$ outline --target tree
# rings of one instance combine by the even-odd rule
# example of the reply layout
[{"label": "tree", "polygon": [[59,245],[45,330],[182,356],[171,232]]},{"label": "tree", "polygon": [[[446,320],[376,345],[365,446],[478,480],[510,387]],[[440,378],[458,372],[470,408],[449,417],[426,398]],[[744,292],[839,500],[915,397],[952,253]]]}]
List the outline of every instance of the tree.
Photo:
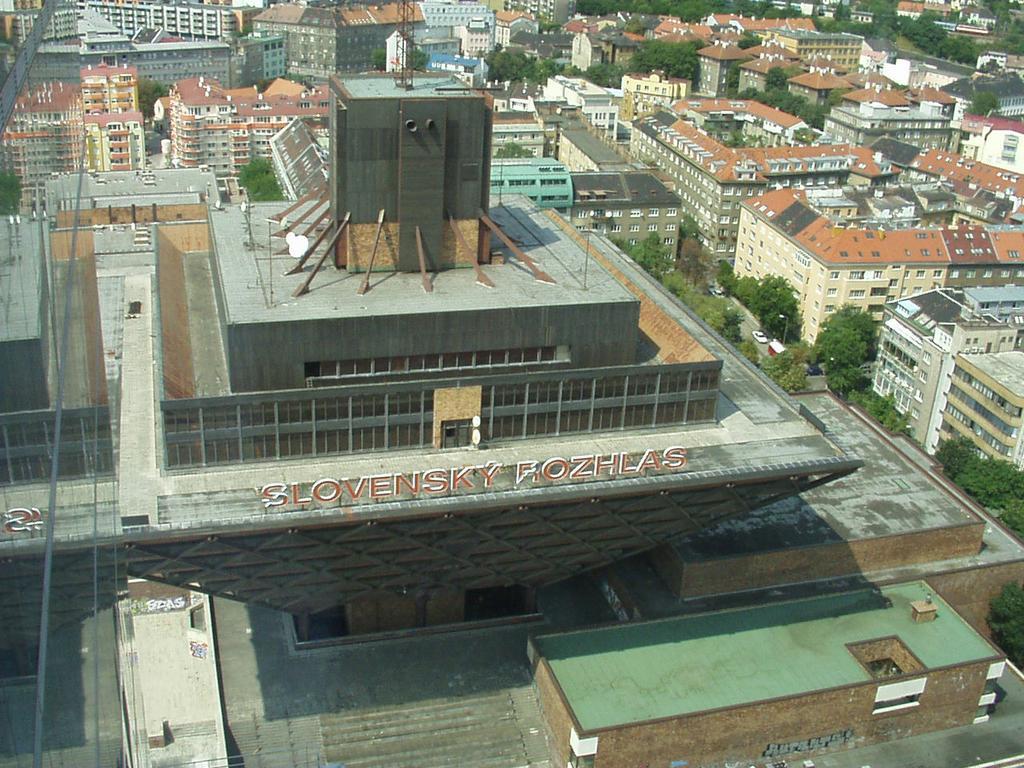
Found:
[{"label": "tree", "polygon": [[1024,500],[1020,499],[1015,499],[1010,501],[1000,514],[1000,520],[1004,525],[1012,530],[1020,537],[1024,538]]},{"label": "tree", "polygon": [[976,91],[973,97],[970,108],[970,113],[982,116],[987,116],[993,113],[998,113],[1000,105],[998,97],[995,93],[988,91]]},{"label": "tree", "polygon": [[629,19],[624,27],[624,32],[635,34],[642,35],[646,32],[642,18],[635,16]]},{"label": "tree", "polygon": [[759,350],[756,343],[749,339],[746,339],[741,342],[738,347],[739,351],[749,360],[756,365],[759,363],[760,357]]},{"label": "tree", "polygon": [[977,452],[973,445],[967,438],[958,437],[940,442],[935,453],[935,457],[942,467],[945,474],[955,482],[957,477],[962,474],[968,464],[977,459]]},{"label": "tree", "polygon": [[418,71],[422,71],[426,70],[429,59],[429,57],[427,53],[418,48],[414,48],[411,55],[410,59],[411,69]]},{"label": "tree", "polygon": [[698,62],[697,52],[702,46],[695,42],[671,43],[658,40],[647,40],[642,43],[630,62],[631,70],[639,72],[650,72],[661,69],[669,76],[691,80],[696,76]]},{"label": "tree", "polygon": [[587,79],[599,86],[616,88],[620,87],[625,70],[623,66],[617,64],[597,63],[588,68],[585,73]]},{"label": "tree", "polygon": [[507,142],[495,150],[494,154],[494,158],[499,159],[507,159],[530,158],[535,157],[534,152],[518,143],[514,142]]},{"label": "tree", "polygon": [[711,254],[701,244],[699,240],[693,239],[684,239],[680,245],[679,254],[675,263],[675,268],[685,276],[689,282],[695,285],[704,285],[711,268]]},{"label": "tree", "polygon": [[828,386],[833,390],[843,396],[856,389],[862,388],[866,377],[860,367],[867,358],[867,345],[854,328],[848,325],[840,325],[829,333],[821,332],[816,343],[817,358],[825,367]]},{"label": "tree", "polygon": [[1000,594],[991,601],[988,622],[994,638],[1013,663],[1019,665],[1024,664],[1024,590],[1019,585],[1011,583],[1004,586]]},{"label": "tree", "polygon": [[716,282],[718,286],[725,294],[730,296],[734,294],[736,283],[736,278],[733,266],[728,262],[723,260],[719,262],[716,277]]},{"label": "tree", "polygon": [[138,87],[140,109],[146,119],[152,119],[154,114],[154,105],[158,99],[167,95],[168,91],[167,87],[161,83],[147,78],[141,78]]},{"label": "tree", "polygon": [[620,240],[615,240],[616,244],[628,253],[634,261],[646,271],[659,280],[669,273],[673,266],[673,258],[668,249],[661,241],[658,235],[653,233],[633,247],[625,244]]},{"label": "tree", "polygon": [[849,400],[865,409],[878,423],[891,432],[896,433],[907,433],[909,428],[909,421],[906,414],[902,414],[896,409],[895,399],[891,396],[882,397],[871,390],[865,391],[855,391],[850,393]]},{"label": "tree", "polygon": [[759,320],[767,332],[785,342],[787,338],[799,338],[802,320],[800,311],[792,286],[786,278],[773,275],[762,279],[757,286],[752,297],[746,302],[747,306]]},{"label": "tree", "polygon": [[751,32],[744,32],[737,44],[739,48],[746,49],[760,45],[761,41],[757,35]]},{"label": "tree", "polygon": [[867,351],[865,359],[861,363],[873,360],[875,355],[875,347],[878,329],[876,323],[868,312],[853,305],[847,304],[831,315],[822,327],[821,334],[826,335],[842,327],[850,327],[864,343]]},{"label": "tree", "polygon": [[6,172],[0,172],[0,214],[8,215],[18,213],[20,209],[21,189],[20,179],[15,174]]},{"label": "tree", "polygon": [[251,201],[260,202],[282,200],[284,197],[269,161],[263,158],[257,158],[241,168],[238,179],[239,185],[245,188]]},{"label": "tree", "polygon": [[739,90],[740,68],[737,66],[733,66],[728,71],[726,75],[725,87],[727,95],[731,96],[735,96]]},{"label": "tree", "polygon": [[766,80],[765,91],[774,91],[787,89],[788,85],[788,80],[791,75],[789,68],[782,66],[770,67],[766,76]]},{"label": "tree", "polygon": [[386,69],[387,57],[387,53],[385,48],[376,48],[371,51],[371,62],[374,69],[378,71],[383,71]]},{"label": "tree", "polygon": [[788,349],[783,352],[768,358],[763,367],[764,371],[775,383],[788,392],[795,392],[805,390],[807,385],[806,360],[802,356]]}]

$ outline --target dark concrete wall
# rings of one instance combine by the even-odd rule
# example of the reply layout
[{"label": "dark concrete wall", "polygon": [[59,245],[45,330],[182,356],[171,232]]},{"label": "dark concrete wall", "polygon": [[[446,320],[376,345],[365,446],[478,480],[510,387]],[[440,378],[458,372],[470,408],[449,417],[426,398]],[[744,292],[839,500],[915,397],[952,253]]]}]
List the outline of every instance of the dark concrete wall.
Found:
[{"label": "dark concrete wall", "polygon": [[559,345],[570,346],[574,368],[634,364],[636,357],[639,304],[632,300],[595,304],[503,309],[318,320],[303,322],[229,325],[227,353],[232,392],[255,391],[304,387],[304,362],[420,354]]},{"label": "dark concrete wall", "polygon": [[0,412],[7,412],[44,409],[49,406],[46,376],[46,355],[44,341],[37,338],[0,343],[0,366],[3,372],[0,376]]}]

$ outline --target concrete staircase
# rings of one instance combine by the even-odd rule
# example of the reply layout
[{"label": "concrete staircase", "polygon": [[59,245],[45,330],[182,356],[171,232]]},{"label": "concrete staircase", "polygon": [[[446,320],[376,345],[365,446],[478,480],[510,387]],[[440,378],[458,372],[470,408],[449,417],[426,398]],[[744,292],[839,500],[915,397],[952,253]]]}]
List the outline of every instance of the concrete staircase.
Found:
[{"label": "concrete staircase", "polygon": [[245,768],[315,768],[323,763],[317,759],[321,756],[319,724],[315,716],[296,717],[269,721],[255,715],[250,717],[232,719],[230,725],[237,747],[244,760]]},{"label": "concrete staircase", "polygon": [[320,726],[326,761],[350,768],[441,768],[447,766],[473,766],[477,768],[550,768],[545,735],[535,694],[530,685],[518,688],[468,696],[418,702],[389,707],[320,715]]}]

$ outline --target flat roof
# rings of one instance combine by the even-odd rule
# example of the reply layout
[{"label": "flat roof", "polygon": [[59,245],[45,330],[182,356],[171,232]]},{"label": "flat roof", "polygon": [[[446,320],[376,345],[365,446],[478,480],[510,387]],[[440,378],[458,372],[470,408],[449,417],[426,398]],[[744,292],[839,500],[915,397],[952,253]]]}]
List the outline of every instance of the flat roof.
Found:
[{"label": "flat roof", "polygon": [[[869,459],[857,472],[795,496],[770,504],[743,518],[726,521],[679,540],[672,545],[684,561],[697,561],[805,546],[882,537],[980,522],[965,504],[944,489],[943,481],[919,461],[932,461],[907,441],[885,436],[855,412],[827,393],[814,393],[796,398],[825,424],[826,434],[850,454]],[[917,462],[910,452],[919,452]]]},{"label": "flat roof", "polygon": [[[133,203],[140,206],[196,203],[201,202],[200,196],[209,192],[213,196],[217,195],[217,181],[214,172],[190,168],[141,171],[124,171],[84,174],[81,193],[81,205],[82,209],[101,208],[109,206],[124,207]],[[78,174],[66,174],[46,181],[47,210],[52,214],[61,209],[73,210],[77,192]]]},{"label": "flat roof", "polygon": [[[734,610],[539,637],[532,641],[549,664],[581,727],[586,731],[728,707],[868,682],[874,679],[847,648],[847,644],[896,635],[928,670],[997,657],[998,653],[924,582],[917,581],[880,588]],[[935,621],[915,623],[909,604],[931,597],[939,612]]]},{"label": "flat roof", "polygon": [[1024,351],[1008,351],[1006,352],[971,355],[961,355],[959,356],[974,367],[987,375],[1014,394],[1024,396]]},{"label": "flat roof", "polygon": [[361,99],[441,97],[450,98],[482,98],[481,92],[469,88],[461,81],[449,74],[437,74],[416,72],[413,78],[412,87],[407,89],[397,84],[393,73],[383,74],[368,74],[336,77],[333,82],[338,85],[348,98]]},{"label": "flat roof", "polygon": [[[493,289],[478,284],[473,268],[450,269],[431,274],[433,293],[424,292],[420,273],[373,272],[369,290],[361,296],[356,293],[366,273],[350,273],[327,264],[312,281],[309,293],[296,299],[291,294],[309,277],[310,264],[303,273],[288,276],[282,273],[294,262],[286,255],[271,255],[268,249],[268,218],[290,206],[288,202],[253,205],[251,215],[254,246],[251,250],[241,246],[247,241],[245,214],[236,206],[210,216],[227,324],[263,323],[382,316],[428,314],[520,307],[543,307],[635,301],[634,296],[592,258],[587,266],[587,282],[582,281],[587,254],[522,196],[502,196],[502,204],[491,208],[489,215],[523,251],[554,279],[553,285],[536,281],[529,269],[495,238],[492,247],[505,251],[506,263],[481,266],[483,271],[496,285]],[[283,249],[284,239],[271,236],[269,245],[275,252]],[[276,233],[281,227],[272,222],[269,230]],[[274,301],[269,300],[272,274]]]},{"label": "flat roof", "polygon": [[566,138],[582,152],[600,166],[620,165],[626,167],[630,165],[629,161],[625,159],[583,127],[563,127],[562,136]]},{"label": "flat roof", "polygon": [[10,224],[8,217],[0,217],[0,343],[40,338],[42,331],[40,319],[41,282],[43,257],[43,245],[39,234],[40,227],[39,223],[23,216],[20,224]]}]

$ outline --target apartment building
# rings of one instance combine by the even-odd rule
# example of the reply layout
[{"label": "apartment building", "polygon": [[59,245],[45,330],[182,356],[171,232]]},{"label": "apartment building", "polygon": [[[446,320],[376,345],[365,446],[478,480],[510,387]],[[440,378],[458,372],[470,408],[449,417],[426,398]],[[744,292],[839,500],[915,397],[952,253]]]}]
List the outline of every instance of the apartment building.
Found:
[{"label": "apartment building", "polygon": [[968,76],[942,86],[941,90],[955,98],[958,106],[957,117],[961,117],[966,112],[977,93],[984,92],[995,94],[999,102],[998,113],[1004,117],[1019,117],[1024,114],[1024,80],[1015,72],[1007,72],[992,76]]},{"label": "apartment building", "polygon": [[824,132],[837,141],[859,144],[870,144],[882,137],[894,138],[923,148],[951,150],[954,145],[955,131],[952,122],[955,102],[953,98],[936,89],[922,89],[915,91],[859,89],[844,94],[841,103],[832,108],[824,123]]},{"label": "apartment building", "polygon": [[0,139],[0,155],[3,167],[18,176],[24,190],[41,183],[53,173],[72,173],[78,170],[81,161],[83,126],[82,95],[78,85],[57,82],[44,84],[25,90],[15,103],[12,114]]},{"label": "apartment building", "polygon": [[794,54],[803,62],[816,58],[828,59],[837,67],[847,71],[856,71],[859,66],[863,38],[857,35],[835,32],[823,32],[805,29],[772,29],[765,34],[765,41],[779,45]]},{"label": "apartment building", "polygon": [[765,90],[767,86],[767,80],[768,74],[772,69],[793,67],[796,61],[795,56],[781,47],[774,46],[756,46],[747,50],[748,54],[758,49],[757,58],[743,62],[739,66],[740,70],[738,88],[740,92],[751,89],[758,90]]},{"label": "apartment building", "polygon": [[80,78],[83,106],[85,113],[124,112],[139,110],[138,93],[138,69],[133,66],[100,64],[96,66],[88,65],[80,70]]},{"label": "apartment building", "polygon": [[500,10],[495,13],[495,44],[507,47],[510,43],[512,36],[518,32],[524,32],[530,34],[538,34],[539,26],[536,18],[526,12],[510,10]]},{"label": "apartment building", "polygon": [[850,83],[844,78],[827,68],[817,67],[788,79],[788,91],[793,94],[805,98],[812,104],[821,105],[827,104],[833,91],[850,89]]},{"label": "apartment building", "polygon": [[[0,27],[4,40],[17,48],[23,46],[28,39],[37,17],[43,6],[43,0],[17,0],[13,2],[0,2]],[[61,1],[54,11],[50,21],[42,36],[43,41],[66,40],[75,36],[77,29],[76,19],[77,13],[72,3]]]},{"label": "apartment building", "polygon": [[[1000,221],[1011,221],[1024,204],[1024,174],[1019,174],[948,152],[932,149],[917,154],[907,165],[904,172],[906,179],[913,181],[940,182],[965,201],[974,201],[979,210],[989,204],[1001,211]],[[976,221],[978,216],[965,205],[955,216],[954,221]],[[1001,206],[993,205],[1002,202]]]},{"label": "apartment building", "polygon": [[493,19],[478,18],[471,18],[466,24],[455,28],[455,36],[459,41],[462,56],[482,58],[488,54],[494,47],[494,37],[495,33]]},{"label": "apartment building", "polygon": [[231,41],[231,69],[229,85],[233,88],[255,85],[261,81],[284,77],[286,72],[285,39],[283,35],[271,35],[253,34]]},{"label": "apartment building", "polygon": [[622,120],[629,122],[652,113],[660,109],[667,109],[677,100],[688,98],[691,84],[687,79],[666,76],[664,72],[656,71],[648,74],[640,73],[627,73],[622,76],[620,88],[624,92],[620,111]]},{"label": "apartment building", "polygon": [[546,101],[559,102],[578,109],[584,121],[599,131],[614,133],[619,117],[618,99],[609,90],[596,85],[582,78],[559,75],[547,79],[542,96]]},{"label": "apartment building", "polygon": [[716,41],[715,43],[698,51],[698,74],[695,80],[697,92],[703,95],[717,97],[726,95],[728,79],[731,71],[752,58],[751,54],[737,45]]},{"label": "apartment building", "polygon": [[570,220],[578,231],[589,231],[605,236],[620,238],[632,246],[654,234],[674,253],[678,247],[678,230],[681,202],[679,196],[650,172],[637,171],[616,173],[594,172],[572,173],[573,202]]},{"label": "apartment building", "polygon": [[146,164],[144,121],[142,113],[136,110],[120,112],[90,113],[84,114],[85,146],[85,157],[88,170],[96,172],[141,170]]},{"label": "apartment building", "polygon": [[515,144],[531,152],[534,157],[542,157],[546,155],[547,138],[544,126],[540,119],[532,112],[497,112],[492,117],[492,153],[497,153],[501,148],[510,144]]},{"label": "apartment building", "polygon": [[186,0],[148,1],[130,0],[124,3],[113,0],[76,0],[79,11],[92,11],[112,23],[122,32],[130,36],[143,29],[162,29],[171,34],[191,39],[221,40],[228,39],[239,30],[238,17],[231,8]]},{"label": "apartment building", "polygon": [[520,11],[528,13],[539,19],[560,24],[563,24],[576,14],[576,0],[505,0],[504,6],[506,11]]},{"label": "apartment building", "polygon": [[303,118],[315,129],[324,127],[328,112],[329,98],[325,88],[307,90],[301,85],[287,81],[276,81],[261,94],[255,88],[225,89],[216,81],[200,77],[181,81],[174,86],[169,93],[171,154],[173,164],[184,167],[206,166],[219,175],[234,175],[254,158],[270,158],[272,154],[270,141],[274,134],[285,127],[295,118]]},{"label": "apartment building", "polygon": [[794,188],[842,187],[848,183],[867,186],[882,185],[895,178],[896,172],[888,161],[867,148],[845,145],[800,147],[730,148],[673,114],[661,112],[635,123],[630,142],[630,152],[635,159],[655,165],[674,182],[684,208],[698,223],[703,244],[719,258],[730,259],[736,252],[741,203],[748,198],[757,196],[776,186]]},{"label": "apartment building", "polygon": [[941,439],[966,436],[983,455],[1013,463],[1016,467],[1024,469],[1024,366],[1024,351],[1007,351],[989,354],[962,354],[957,356],[941,427]]},{"label": "apartment building", "polygon": [[[873,391],[882,396],[892,396],[897,410],[907,416],[911,435],[931,454],[937,446],[955,361],[958,354],[980,350],[987,353],[1014,350],[1024,341],[1024,323],[978,311],[974,295],[987,289],[966,289],[941,288],[886,302],[872,383]],[[1013,289],[1024,300],[1024,287]]]},{"label": "apartment building", "polygon": [[987,117],[968,114],[964,116],[961,125],[960,153],[963,157],[981,162],[1008,171],[1024,175],[1024,123],[1018,120],[1000,117]]},{"label": "apartment building", "polygon": [[254,32],[261,35],[280,36],[284,38],[285,69],[293,77],[316,79],[326,79],[337,70],[337,51],[338,25],[335,12],[331,9],[282,3],[274,5],[257,15],[253,21]]},{"label": "apartment building", "polygon": [[495,12],[484,3],[476,2],[446,2],[442,0],[424,0],[416,3],[423,18],[424,37],[456,37],[458,28],[470,26],[473,21],[482,22],[488,29],[487,51],[494,47],[496,29],[495,22]]},{"label": "apartment building", "polygon": [[725,142],[738,133],[749,143],[762,146],[794,145],[797,132],[810,128],[807,124],[799,118],[756,101],[735,99],[690,98],[676,102],[672,110],[715,139]]},{"label": "apartment building", "polygon": [[886,302],[942,287],[956,287],[1024,281],[1024,230],[987,230],[981,227],[910,228],[895,230],[840,226],[808,205],[804,194],[800,190],[778,189],[755,199],[742,201],[734,270],[738,275],[759,278],[771,275],[784,276],[792,285],[804,317],[803,337],[812,343],[828,316],[847,303],[869,312],[875,320],[882,321]]}]

